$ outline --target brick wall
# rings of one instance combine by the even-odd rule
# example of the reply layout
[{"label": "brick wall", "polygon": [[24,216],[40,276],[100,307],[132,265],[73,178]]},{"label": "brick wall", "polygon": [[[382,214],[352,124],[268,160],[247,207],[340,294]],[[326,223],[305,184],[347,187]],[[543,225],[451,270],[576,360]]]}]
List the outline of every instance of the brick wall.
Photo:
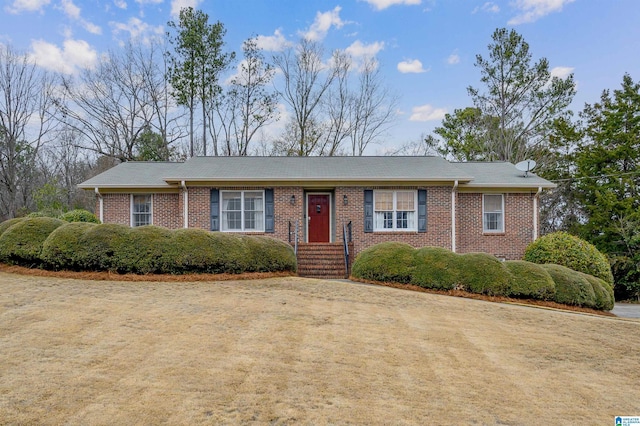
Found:
[{"label": "brick wall", "polygon": [[153,225],[162,226],[167,228],[174,229],[179,228],[183,226],[182,217],[182,212],[180,199],[181,195],[174,193],[157,193],[153,195],[152,209],[153,213]]},{"label": "brick wall", "polygon": [[533,194],[505,193],[504,198],[505,211],[504,216],[504,233],[484,233],[482,219],[482,194],[476,193],[458,193],[457,225],[457,252],[462,253],[482,251],[510,260],[523,258],[525,247],[533,240]]},{"label": "brick wall", "polygon": [[[130,202],[131,194],[103,194],[103,207],[104,223],[113,223],[126,225],[130,225]],[[99,212],[99,208],[95,211]]]}]

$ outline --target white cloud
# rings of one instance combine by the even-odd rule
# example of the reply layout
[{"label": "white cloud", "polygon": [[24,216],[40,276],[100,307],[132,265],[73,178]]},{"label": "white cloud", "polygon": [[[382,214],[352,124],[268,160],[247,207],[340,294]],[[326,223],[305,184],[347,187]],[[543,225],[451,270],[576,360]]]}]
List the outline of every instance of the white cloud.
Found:
[{"label": "white cloud", "polygon": [[447,59],[447,63],[450,65],[454,65],[459,63],[460,61],[460,57],[457,53],[453,52]]},{"label": "white cloud", "polygon": [[496,13],[500,12],[500,9],[498,5],[492,2],[486,2],[481,6],[475,7],[471,14],[475,14],[480,11],[491,13]]},{"label": "white cloud", "polygon": [[534,22],[540,18],[552,13],[561,11],[564,5],[571,3],[575,0],[516,0],[511,4],[522,13],[515,16],[508,21],[508,25],[516,25]]},{"label": "white cloud", "polygon": [[557,77],[563,79],[567,78],[572,72],[573,74],[574,68],[572,67],[555,67],[550,71],[551,77]]},{"label": "white cloud", "polygon": [[306,39],[312,41],[320,41],[324,39],[331,27],[341,28],[345,23],[339,16],[341,10],[341,6],[336,6],[333,10],[322,13],[318,11],[315,19],[307,31],[299,33]]},{"label": "white cloud", "polygon": [[73,20],[78,22],[85,30],[93,34],[98,35],[102,33],[101,27],[92,23],[87,21],[81,17],[81,8],[74,4],[72,0],[62,0],[57,8],[58,8],[68,17]]},{"label": "white cloud", "polygon": [[93,34],[98,35],[102,34],[102,28],[90,22],[84,20],[83,19],[81,23],[85,30]]},{"label": "white cloud", "polygon": [[120,9],[124,9],[123,10],[127,9],[127,4],[125,0],[114,0],[114,5]]},{"label": "white cloud", "polygon": [[275,30],[274,35],[270,36],[258,35],[257,38],[257,46],[265,51],[282,51],[292,44],[286,39],[282,33],[280,28]]},{"label": "white cloud", "polygon": [[398,63],[397,68],[401,73],[423,73],[429,71],[429,69],[424,69],[421,61],[415,59],[413,60],[409,60]]},{"label": "white cloud", "polygon": [[43,40],[36,40],[32,42],[31,48],[30,59],[34,60],[38,65],[44,68],[60,72],[64,74],[74,74],[80,69],[87,69],[95,67],[98,55],[96,51],[85,40],[77,40],[69,39],[64,41],[62,49],[54,44],[49,43]]},{"label": "white cloud", "polygon": [[396,5],[417,5],[421,4],[421,0],[362,0],[373,6],[377,10],[383,10],[391,6]]},{"label": "white cloud", "polygon": [[411,121],[420,121],[420,122],[436,120],[442,120],[447,112],[445,108],[435,108],[428,104],[423,105],[412,108],[412,113],[409,119]]},{"label": "white cloud", "polygon": [[[135,2],[141,5],[150,4],[159,4],[163,2],[163,0],[135,0]],[[185,5],[184,7],[186,7]],[[192,7],[194,7],[193,5]]]},{"label": "white cloud", "polygon": [[42,12],[44,7],[50,3],[50,0],[15,0],[12,4],[4,8],[9,13],[17,14],[23,12],[35,12],[37,11]]},{"label": "white cloud", "polygon": [[201,0],[171,0],[171,16],[175,18],[179,17],[180,10],[184,8],[191,7],[196,9],[201,2]]},{"label": "white cloud", "polygon": [[385,47],[384,42],[376,42],[369,44],[363,44],[361,41],[357,40],[344,50],[354,58],[371,58],[376,56]]},{"label": "white cloud", "polygon": [[115,22],[110,22],[109,24],[113,29],[113,33],[116,35],[122,32],[128,33],[130,38],[145,43],[149,43],[153,38],[162,37],[164,33],[164,29],[162,25],[154,26],[150,25],[136,17],[131,17],[127,23]]}]

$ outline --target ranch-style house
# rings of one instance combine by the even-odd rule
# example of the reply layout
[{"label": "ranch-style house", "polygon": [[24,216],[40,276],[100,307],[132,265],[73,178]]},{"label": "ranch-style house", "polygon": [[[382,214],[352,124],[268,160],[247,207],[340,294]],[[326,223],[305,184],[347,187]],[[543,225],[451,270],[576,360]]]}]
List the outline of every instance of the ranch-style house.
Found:
[{"label": "ranch-style house", "polygon": [[[80,184],[81,188],[94,191],[96,195],[96,212],[102,222],[138,226],[151,224],[171,228],[196,228],[214,231],[266,235],[290,242],[298,250],[300,274],[310,276],[345,276],[343,252],[348,250],[351,261],[358,252],[374,244],[386,241],[401,241],[416,247],[431,245],[446,248],[458,253],[486,252],[505,259],[521,259],[527,245],[537,238],[539,230],[539,196],[543,190],[555,187],[552,183],[531,173],[525,174],[506,162],[476,162],[454,163],[439,157],[194,157],[184,162],[124,162]],[[320,259],[313,266],[311,258]]]}]

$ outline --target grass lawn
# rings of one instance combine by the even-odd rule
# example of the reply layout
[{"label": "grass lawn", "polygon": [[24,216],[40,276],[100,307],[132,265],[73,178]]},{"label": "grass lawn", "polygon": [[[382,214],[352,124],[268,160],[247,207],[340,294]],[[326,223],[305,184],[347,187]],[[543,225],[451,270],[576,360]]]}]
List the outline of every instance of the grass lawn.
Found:
[{"label": "grass lawn", "polygon": [[615,415],[640,415],[640,322],[443,296],[376,286],[286,277],[245,281],[203,282],[140,282],[94,281],[0,273],[0,424],[9,424],[281,424],[612,424]]}]

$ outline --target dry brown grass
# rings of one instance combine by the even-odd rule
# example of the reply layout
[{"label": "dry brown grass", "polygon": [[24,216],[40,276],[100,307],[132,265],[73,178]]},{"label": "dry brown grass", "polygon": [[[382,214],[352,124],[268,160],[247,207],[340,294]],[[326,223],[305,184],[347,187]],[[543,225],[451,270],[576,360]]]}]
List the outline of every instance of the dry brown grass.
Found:
[{"label": "dry brown grass", "polygon": [[6,424],[261,424],[612,424],[614,416],[640,414],[640,322],[501,304],[366,285],[286,277],[246,281],[157,283],[153,282],[94,281],[18,275],[2,272],[0,278],[0,422]]}]

